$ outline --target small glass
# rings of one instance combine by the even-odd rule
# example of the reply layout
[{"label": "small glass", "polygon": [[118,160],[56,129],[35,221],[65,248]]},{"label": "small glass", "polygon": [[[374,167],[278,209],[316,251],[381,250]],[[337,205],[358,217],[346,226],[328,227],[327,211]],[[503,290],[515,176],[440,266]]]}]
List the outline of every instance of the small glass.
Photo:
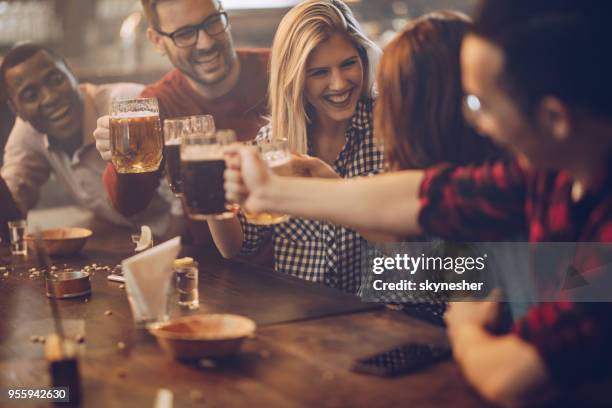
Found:
[{"label": "small glass", "polygon": [[233,217],[237,209],[236,205],[227,203],[225,199],[224,178],[224,172],[226,167],[225,154],[227,147],[236,140],[236,134],[231,130],[219,130],[214,133],[193,133],[184,137],[181,146],[181,169],[180,174],[182,182],[182,191],[184,203],[189,217],[196,220],[225,219]]},{"label": "small glass", "polygon": [[9,221],[8,223],[10,238],[10,246],[12,255],[17,256],[27,256],[27,244],[25,240],[25,234],[27,227],[27,220],[15,220],[13,221]]},{"label": "small glass", "polygon": [[198,286],[199,278],[198,280],[199,271],[197,262],[193,262],[192,264],[188,265],[174,267],[175,286],[178,296],[178,305],[189,310],[194,310],[199,308],[199,291]]},{"label": "small glass", "polygon": [[[247,142],[247,144],[257,147],[260,152],[262,157],[272,171],[276,174],[282,176],[292,176],[291,157],[287,138],[279,139]],[[257,225],[273,225],[285,222],[290,218],[285,214],[262,212],[258,213],[252,213],[242,209],[245,217],[249,223]]]},{"label": "small glass", "polygon": [[140,98],[138,99],[117,99],[112,102],[110,122],[110,146],[112,163],[118,173],[143,173],[157,171],[162,160],[163,140],[157,98]]}]

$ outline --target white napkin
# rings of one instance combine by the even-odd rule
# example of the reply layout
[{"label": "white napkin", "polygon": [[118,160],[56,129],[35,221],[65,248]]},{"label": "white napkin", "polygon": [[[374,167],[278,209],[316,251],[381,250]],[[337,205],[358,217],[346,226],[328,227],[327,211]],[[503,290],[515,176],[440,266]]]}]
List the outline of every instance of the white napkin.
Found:
[{"label": "white napkin", "polygon": [[129,300],[135,322],[140,323],[165,319],[167,311],[167,294],[173,270],[172,265],[180,250],[180,237],[176,237],[170,240],[122,261],[122,268]]}]

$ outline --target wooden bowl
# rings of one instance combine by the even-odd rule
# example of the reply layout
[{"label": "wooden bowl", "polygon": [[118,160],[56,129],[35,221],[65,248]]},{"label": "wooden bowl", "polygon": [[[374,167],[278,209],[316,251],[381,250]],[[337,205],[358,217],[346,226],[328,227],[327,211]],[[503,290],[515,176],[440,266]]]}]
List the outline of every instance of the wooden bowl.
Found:
[{"label": "wooden bowl", "polygon": [[182,360],[197,359],[209,357],[221,357],[236,353],[245,338],[253,335],[256,325],[254,321],[243,316],[228,314],[203,314],[183,317],[164,322],[151,324],[148,328],[151,334],[155,336],[162,349],[176,359]]},{"label": "wooden bowl", "polygon": [[[41,231],[41,237],[49,255],[52,256],[62,256],[74,254],[80,252],[84,246],[87,240],[93,233],[91,230],[83,228],[59,228],[55,229],[50,229]],[[35,238],[33,234],[27,234],[25,238],[28,241],[32,244]]]}]

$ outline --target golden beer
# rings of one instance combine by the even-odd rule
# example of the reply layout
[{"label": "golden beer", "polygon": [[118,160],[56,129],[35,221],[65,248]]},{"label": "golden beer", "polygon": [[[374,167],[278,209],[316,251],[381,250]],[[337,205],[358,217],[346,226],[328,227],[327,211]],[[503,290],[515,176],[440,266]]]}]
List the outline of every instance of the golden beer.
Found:
[{"label": "golden beer", "polygon": [[[273,151],[262,154],[263,158],[271,170],[277,175],[286,177],[293,175],[291,161],[288,151]],[[248,222],[255,225],[273,225],[285,222],[289,219],[288,215],[284,214],[263,212],[259,213],[254,213],[243,210],[244,215]]]},{"label": "golden beer", "polygon": [[[163,140],[156,99],[144,99],[140,100],[114,101],[110,121],[110,146],[113,165],[118,173],[143,173],[157,171],[162,160]],[[133,101],[143,101],[138,104]]]}]

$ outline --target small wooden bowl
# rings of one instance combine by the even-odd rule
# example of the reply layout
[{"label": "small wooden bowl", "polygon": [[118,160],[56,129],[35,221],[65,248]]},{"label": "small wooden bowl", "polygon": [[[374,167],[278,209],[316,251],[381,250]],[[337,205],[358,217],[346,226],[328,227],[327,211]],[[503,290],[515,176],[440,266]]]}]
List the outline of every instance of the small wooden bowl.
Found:
[{"label": "small wooden bowl", "polygon": [[[55,229],[50,229],[41,231],[41,238],[50,256],[62,256],[74,254],[80,252],[88,239],[93,233],[91,230],[83,228],[59,228]],[[35,239],[34,234],[28,234],[24,237],[31,245]]]},{"label": "small wooden bowl", "polygon": [[148,327],[150,333],[154,335],[162,349],[176,359],[199,359],[209,357],[221,357],[236,353],[245,338],[251,336],[257,327],[254,321],[243,316],[228,314],[202,314],[174,319],[167,322],[155,323]]}]

